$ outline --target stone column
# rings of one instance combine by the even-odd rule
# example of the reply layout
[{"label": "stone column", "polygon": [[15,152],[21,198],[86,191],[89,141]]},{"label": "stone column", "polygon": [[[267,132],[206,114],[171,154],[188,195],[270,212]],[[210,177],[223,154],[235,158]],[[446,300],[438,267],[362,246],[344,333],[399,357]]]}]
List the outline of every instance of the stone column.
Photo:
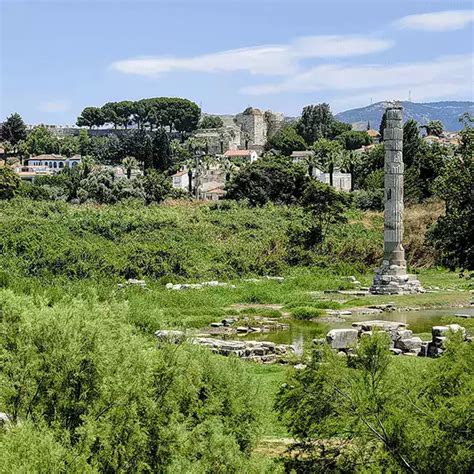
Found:
[{"label": "stone column", "polygon": [[403,246],[402,247],[403,235],[403,212],[404,208],[403,197],[403,178],[404,168],[402,152],[403,154],[403,137],[402,106],[393,106],[386,111],[386,127],[384,131],[385,163],[384,161],[384,186],[385,190],[384,203],[384,261],[392,267],[400,267],[398,270],[405,274],[406,263]]},{"label": "stone column", "polygon": [[384,146],[385,150],[384,173],[384,255],[382,265],[376,273],[370,292],[376,294],[396,294],[413,293],[423,291],[419,281],[411,275],[407,274],[404,249],[402,244],[403,238],[403,212],[404,208],[403,197],[403,175],[404,171],[403,156],[403,119],[401,106],[392,104],[386,110],[386,127],[384,131]]}]

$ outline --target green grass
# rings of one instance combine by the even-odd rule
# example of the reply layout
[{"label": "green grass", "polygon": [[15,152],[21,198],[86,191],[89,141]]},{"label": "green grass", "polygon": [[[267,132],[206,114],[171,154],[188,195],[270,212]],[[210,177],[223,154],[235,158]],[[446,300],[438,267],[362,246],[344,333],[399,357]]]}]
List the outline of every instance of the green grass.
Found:
[{"label": "green grass", "polygon": [[278,419],[277,414],[273,409],[275,397],[280,387],[285,381],[288,368],[280,365],[261,365],[252,363],[250,366],[250,371],[256,380],[258,391],[258,395],[261,399],[265,408],[263,431],[263,436],[268,437],[282,438],[288,436],[287,430]]}]

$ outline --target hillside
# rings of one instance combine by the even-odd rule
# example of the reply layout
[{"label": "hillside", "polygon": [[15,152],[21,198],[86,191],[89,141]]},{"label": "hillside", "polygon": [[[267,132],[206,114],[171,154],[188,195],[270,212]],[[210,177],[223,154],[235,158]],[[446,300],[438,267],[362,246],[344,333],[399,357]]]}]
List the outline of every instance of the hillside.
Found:
[{"label": "hillside", "polygon": [[[430,120],[442,120],[446,130],[453,131],[461,130],[462,125],[459,121],[459,117],[466,112],[474,113],[474,102],[466,101],[446,101],[427,103],[418,103],[402,101],[404,109],[404,120],[412,118],[421,124],[425,124]],[[379,102],[369,106],[348,110],[337,114],[336,119],[353,124],[355,129],[365,129],[370,121],[371,128],[378,129],[380,124],[381,118],[385,109],[386,102]]]}]

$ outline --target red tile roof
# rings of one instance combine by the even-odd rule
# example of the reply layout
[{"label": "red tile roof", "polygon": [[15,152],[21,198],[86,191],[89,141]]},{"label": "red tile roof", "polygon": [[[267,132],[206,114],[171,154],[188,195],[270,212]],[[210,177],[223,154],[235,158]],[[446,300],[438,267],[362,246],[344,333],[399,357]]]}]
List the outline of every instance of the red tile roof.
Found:
[{"label": "red tile roof", "polygon": [[224,154],[224,156],[230,157],[245,156],[250,156],[252,151],[253,150],[227,150]]}]

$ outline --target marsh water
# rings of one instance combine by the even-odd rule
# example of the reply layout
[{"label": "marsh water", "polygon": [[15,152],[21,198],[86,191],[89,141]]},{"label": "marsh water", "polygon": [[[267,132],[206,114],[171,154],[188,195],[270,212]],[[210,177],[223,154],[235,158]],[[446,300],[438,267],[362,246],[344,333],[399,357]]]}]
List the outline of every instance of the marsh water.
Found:
[{"label": "marsh water", "polygon": [[[406,323],[408,327],[414,334],[431,333],[431,327],[442,324],[443,317],[450,316],[457,314],[465,314],[474,315],[474,308],[448,308],[444,309],[433,309],[413,311],[402,311],[384,312],[379,314],[369,315],[356,315],[343,318],[343,321],[337,322],[290,321],[290,326],[288,330],[263,333],[253,333],[245,337],[254,340],[266,340],[281,344],[292,344],[298,349],[302,349],[304,345],[309,343],[316,338],[324,337],[329,330],[337,328],[350,328],[353,322],[371,320],[376,320],[396,321]],[[462,325],[463,318],[459,318],[458,324]]]}]

